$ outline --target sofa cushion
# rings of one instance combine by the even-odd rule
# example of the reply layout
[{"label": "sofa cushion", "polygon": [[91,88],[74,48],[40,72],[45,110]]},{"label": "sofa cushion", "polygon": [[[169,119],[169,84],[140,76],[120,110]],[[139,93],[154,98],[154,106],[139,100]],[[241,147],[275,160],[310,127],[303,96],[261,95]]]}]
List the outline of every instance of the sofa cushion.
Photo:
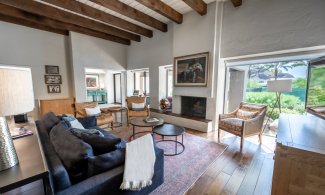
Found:
[{"label": "sofa cushion", "polygon": [[116,167],[123,164],[125,160],[125,149],[119,149],[106,153],[96,156],[90,156],[88,159],[88,174],[87,172],[88,177],[94,175],[98,174]]},{"label": "sofa cushion", "polygon": [[71,116],[63,116],[62,118],[69,127],[74,128],[81,129],[85,129],[84,127],[75,117]]},{"label": "sofa cushion", "polygon": [[93,156],[93,152],[91,146],[79,139],[70,132],[68,127],[66,126],[64,122],[60,122],[60,123],[53,127],[50,133],[50,139],[53,146],[60,159],[61,159],[69,174],[71,179],[74,183],[79,181],[85,177],[87,170],[87,160],[89,156]]},{"label": "sofa cushion", "polygon": [[92,127],[98,126],[97,125],[97,121],[95,116],[91,116],[89,117],[77,118],[78,121],[82,124],[84,128],[89,129]]},{"label": "sofa cushion", "polygon": [[122,139],[118,138],[114,138],[104,137],[92,134],[83,133],[78,137],[81,139],[85,142],[89,144],[92,148],[95,155],[99,155],[110,152],[116,149],[116,145],[120,143]]},{"label": "sofa cushion", "polygon": [[42,116],[39,120],[43,125],[43,126],[48,133],[49,133],[53,126],[54,126],[60,122],[59,116],[58,118],[53,112],[49,112]]}]

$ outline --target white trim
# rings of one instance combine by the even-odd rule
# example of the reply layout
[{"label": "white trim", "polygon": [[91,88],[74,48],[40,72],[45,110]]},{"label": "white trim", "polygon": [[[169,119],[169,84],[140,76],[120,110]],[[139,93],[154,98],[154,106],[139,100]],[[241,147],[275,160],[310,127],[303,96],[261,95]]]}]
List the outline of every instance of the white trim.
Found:
[{"label": "white trim", "polygon": [[221,59],[225,61],[235,60],[249,58],[263,57],[267,56],[278,55],[292,53],[307,52],[311,51],[324,50],[325,52],[325,45],[320,45],[322,46],[317,46],[302,48],[292,49],[276,51],[261,53],[253,54],[238,56],[222,58]]}]

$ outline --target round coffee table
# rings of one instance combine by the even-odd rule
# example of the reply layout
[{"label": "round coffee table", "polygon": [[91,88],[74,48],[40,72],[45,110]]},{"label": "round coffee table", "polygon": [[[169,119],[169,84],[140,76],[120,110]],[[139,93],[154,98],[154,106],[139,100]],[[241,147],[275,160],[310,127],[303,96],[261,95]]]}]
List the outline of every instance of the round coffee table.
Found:
[{"label": "round coffee table", "polygon": [[[156,118],[160,121],[154,122],[147,122],[143,121],[148,117],[138,117],[130,120],[130,123],[133,127],[133,133],[130,137],[129,140],[131,140],[135,138],[135,135],[142,133],[146,133],[148,132],[152,133],[153,128],[160,125],[164,124],[164,120],[160,118]],[[151,127],[152,130],[150,131],[144,131],[135,133],[135,127]]]},{"label": "round coffee table", "polygon": [[[166,156],[173,156],[178,155],[184,152],[185,148],[184,144],[183,143],[183,135],[185,131],[185,128],[171,124],[163,124],[165,125],[158,126],[153,129],[153,133],[163,136],[161,141],[157,141],[157,143],[160,142],[175,142],[175,153],[171,154],[163,154]],[[165,135],[166,136],[175,136],[175,140],[164,140]],[[182,148],[183,149],[179,152],[178,153],[177,147],[178,143]],[[182,138],[182,142],[180,142],[177,140],[177,136],[180,136],[180,134]]]}]

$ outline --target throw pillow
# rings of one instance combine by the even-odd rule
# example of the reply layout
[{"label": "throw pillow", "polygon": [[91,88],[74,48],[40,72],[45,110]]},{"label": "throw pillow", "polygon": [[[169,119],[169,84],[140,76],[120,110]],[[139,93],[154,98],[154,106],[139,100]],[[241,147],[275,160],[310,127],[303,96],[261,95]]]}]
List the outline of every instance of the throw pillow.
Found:
[{"label": "throw pillow", "polygon": [[86,176],[87,170],[87,160],[89,156],[93,156],[93,151],[91,146],[85,142],[75,136],[70,132],[68,127],[66,126],[64,122],[60,122],[60,123],[53,127],[50,133],[50,140],[57,154],[62,161],[70,176],[73,182],[76,182],[82,179]]},{"label": "throw pillow", "polygon": [[258,112],[254,112],[246,111],[239,109],[236,114],[237,118],[239,118],[245,120],[251,119],[257,116]]},{"label": "throw pillow", "polygon": [[118,144],[122,141],[121,140],[120,138],[116,138],[102,137],[97,135],[91,134],[82,133],[79,138],[81,139],[90,145],[91,145],[95,155],[99,155],[110,152],[116,149],[116,146],[114,146]]},{"label": "throw pillow", "polygon": [[117,149],[117,150],[107,153],[97,156],[92,156],[88,158],[88,177],[98,174],[123,164],[125,160],[125,149]]},{"label": "throw pillow", "polygon": [[72,128],[85,129],[81,123],[75,118],[72,116],[65,116],[61,118],[67,123],[65,124],[69,124],[67,125]]},{"label": "throw pillow", "polygon": [[143,111],[145,107],[145,103],[144,102],[142,103],[132,103],[132,110],[135,111]]},{"label": "throw pillow", "polygon": [[89,117],[77,118],[77,120],[81,123],[84,128],[89,129],[94,127],[97,126],[97,120],[95,116],[91,116]]},{"label": "throw pillow", "polygon": [[99,106],[95,106],[97,107],[89,108],[85,108],[85,109],[87,116],[99,116],[101,114],[101,110],[100,110]]},{"label": "throw pillow", "polygon": [[83,129],[73,128],[68,129],[76,136],[80,138],[82,134],[96,135],[99,136],[104,137],[103,133],[100,131],[96,129]]}]

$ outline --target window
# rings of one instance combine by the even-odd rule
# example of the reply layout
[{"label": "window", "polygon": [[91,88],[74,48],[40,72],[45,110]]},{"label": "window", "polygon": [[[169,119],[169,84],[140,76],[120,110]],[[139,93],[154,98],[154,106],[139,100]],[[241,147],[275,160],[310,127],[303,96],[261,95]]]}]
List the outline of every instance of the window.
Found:
[{"label": "window", "polygon": [[166,68],[166,93],[167,97],[172,97],[173,95],[173,69],[172,67],[170,68]]},{"label": "window", "polygon": [[149,96],[149,71],[147,70],[144,70],[140,71],[135,71],[134,74],[134,90],[138,92],[139,95],[148,96]]}]

